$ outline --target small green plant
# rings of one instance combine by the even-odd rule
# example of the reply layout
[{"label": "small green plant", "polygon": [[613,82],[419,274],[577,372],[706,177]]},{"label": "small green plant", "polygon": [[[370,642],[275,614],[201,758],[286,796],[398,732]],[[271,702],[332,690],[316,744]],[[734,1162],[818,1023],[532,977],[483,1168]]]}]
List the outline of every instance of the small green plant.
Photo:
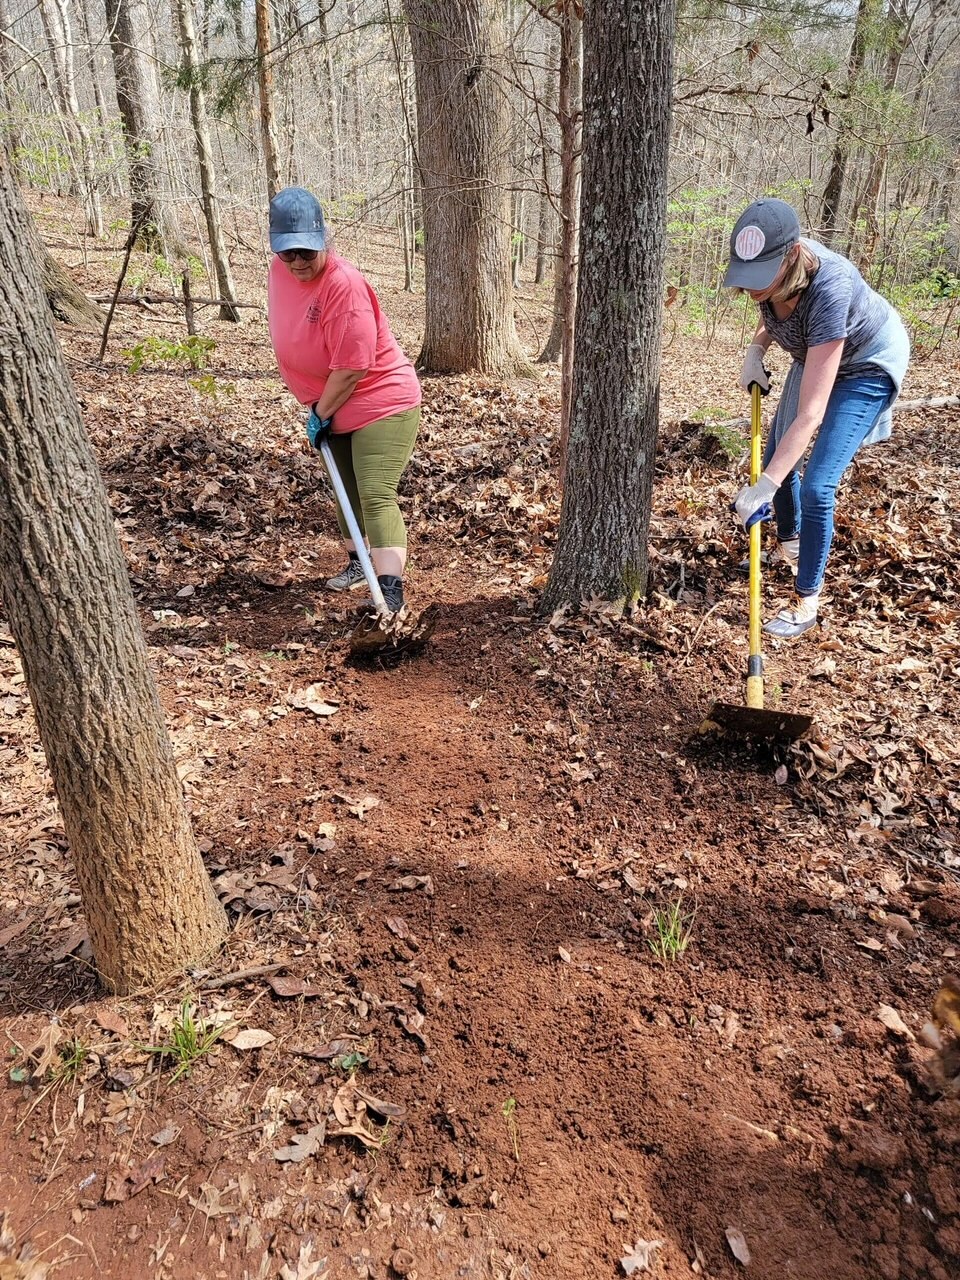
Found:
[{"label": "small green plant", "polygon": [[675,961],[684,954],[692,938],[693,913],[686,913],[683,909],[683,900],[681,895],[675,902],[669,904],[664,908],[655,909],[653,915],[653,936],[648,941],[648,945],[655,956],[664,964]]},{"label": "small green plant", "polygon": [[60,1064],[54,1068],[53,1074],[56,1081],[71,1082],[78,1078],[86,1065],[90,1056],[90,1050],[80,1039],[75,1038],[59,1047]]},{"label": "small green plant", "polygon": [[122,355],[127,359],[129,372],[134,373],[138,372],[148,360],[153,359],[161,362],[184,363],[197,370],[202,369],[207,362],[210,354],[216,347],[216,340],[198,335],[191,335],[179,340],[173,340],[153,335],[129,349],[123,351]]},{"label": "small green plant", "polygon": [[726,457],[732,461],[738,460],[743,454],[748,445],[744,436],[736,429],[717,423],[712,423],[705,426],[703,430],[703,436],[712,439]]},{"label": "small green plant", "polygon": [[352,1075],[369,1061],[368,1055],[358,1050],[354,1050],[348,1053],[340,1055],[332,1060],[332,1065],[348,1076]]},{"label": "small green plant", "polygon": [[513,1149],[515,1160],[518,1165],[521,1163],[519,1126],[516,1118],[517,1102],[515,1098],[509,1096],[502,1105],[502,1112],[511,1141]]},{"label": "small green plant", "polygon": [[145,1047],[147,1052],[158,1057],[162,1066],[168,1063],[174,1064],[172,1082],[190,1073],[193,1067],[212,1050],[225,1029],[223,1024],[211,1024],[201,1016],[196,1005],[186,999],[181,1005],[177,1016],[171,1026],[169,1040],[164,1044]]},{"label": "small green plant", "polygon": [[222,399],[236,394],[236,385],[231,382],[218,382],[213,374],[207,373],[195,379],[189,379],[189,385],[200,395],[208,398],[215,403]]}]

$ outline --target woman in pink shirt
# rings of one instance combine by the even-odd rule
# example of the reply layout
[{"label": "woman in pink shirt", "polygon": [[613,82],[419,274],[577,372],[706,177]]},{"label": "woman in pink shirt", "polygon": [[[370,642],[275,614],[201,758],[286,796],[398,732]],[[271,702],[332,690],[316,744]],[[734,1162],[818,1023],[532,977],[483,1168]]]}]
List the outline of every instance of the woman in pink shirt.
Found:
[{"label": "woman in pink shirt", "polygon": [[[394,338],[374,292],[361,273],[329,248],[321,205],[309,191],[294,187],[281,190],[270,203],[270,245],[276,256],[270,266],[268,285],[269,329],[283,380],[299,402],[313,407],[306,428],[311,444],[329,429],[331,449],[370,553],[387,606],[396,613],[404,609],[403,582],[407,545],[406,529],[397,501],[397,486],[413,449],[419,426],[421,393],[416,372]],[[349,590],[364,584],[359,559],[338,505],[338,523],[350,558],[344,569],[326,582],[331,590]]]}]

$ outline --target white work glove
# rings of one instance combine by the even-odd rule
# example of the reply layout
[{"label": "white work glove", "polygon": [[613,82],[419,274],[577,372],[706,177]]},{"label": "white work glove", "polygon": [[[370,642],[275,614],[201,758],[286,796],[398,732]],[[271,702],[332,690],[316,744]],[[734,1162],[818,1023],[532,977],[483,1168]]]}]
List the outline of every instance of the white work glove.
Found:
[{"label": "white work glove", "polygon": [[733,504],[733,508],[747,530],[759,521],[770,519],[773,513],[772,502],[779,485],[764,472],[760,476],[756,484],[744,486],[738,494]]},{"label": "white work glove", "polygon": [[746,350],[739,381],[740,387],[748,393],[754,381],[760,387],[762,394],[767,394],[771,386],[770,375],[764,364],[765,349],[760,343],[753,343]]}]

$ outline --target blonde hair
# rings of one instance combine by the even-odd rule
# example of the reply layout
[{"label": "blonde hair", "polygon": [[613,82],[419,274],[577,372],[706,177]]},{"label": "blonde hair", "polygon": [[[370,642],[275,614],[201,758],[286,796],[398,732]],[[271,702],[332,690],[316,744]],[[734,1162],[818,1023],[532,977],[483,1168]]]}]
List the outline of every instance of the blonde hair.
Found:
[{"label": "blonde hair", "polygon": [[[782,303],[787,301],[807,288],[820,266],[820,260],[799,240],[795,247],[797,251],[792,262],[787,267],[786,271],[777,288],[770,296],[769,301]],[[791,248],[786,256],[794,252]]]}]

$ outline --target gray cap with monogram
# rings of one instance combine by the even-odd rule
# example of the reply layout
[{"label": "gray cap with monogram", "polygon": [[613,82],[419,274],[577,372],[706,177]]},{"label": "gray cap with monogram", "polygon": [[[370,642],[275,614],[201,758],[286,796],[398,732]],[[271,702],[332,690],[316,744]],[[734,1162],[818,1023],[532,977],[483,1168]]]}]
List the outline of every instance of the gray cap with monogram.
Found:
[{"label": "gray cap with monogram", "polygon": [[777,198],[763,198],[752,203],[737,220],[730,239],[730,264],[723,280],[723,286],[759,291],[766,290],[775,278],[785,255],[801,238],[799,218],[792,206]]}]

